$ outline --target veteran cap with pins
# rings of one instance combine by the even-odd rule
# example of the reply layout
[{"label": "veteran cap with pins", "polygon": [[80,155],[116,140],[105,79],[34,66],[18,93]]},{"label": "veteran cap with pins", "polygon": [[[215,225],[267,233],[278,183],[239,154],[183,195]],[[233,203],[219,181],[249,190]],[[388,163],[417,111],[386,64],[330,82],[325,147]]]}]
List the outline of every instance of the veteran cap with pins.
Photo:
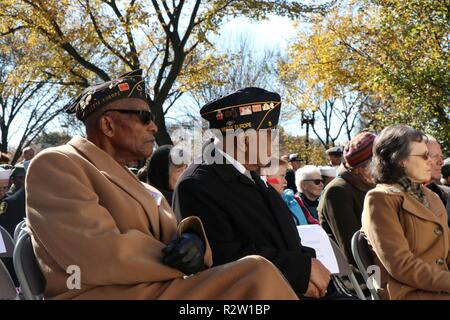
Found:
[{"label": "veteran cap with pins", "polygon": [[127,98],[135,98],[144,100],[149,103],[149,97],[146,91],[145,83],[142,77],[142,69],[138,69],[121,75],[116,79],[88,87],[76,98],[70,103],[66,109],[66,113],[75,113],[77,119],[82,120],[86,119],[91,113],[116,100]]},{"label": "veteran cap with pins", "polygon": [[255,87],[248,87],[236,91],[228,95],[223,96],[204,105],[200,111],[201,116],[208,121],[211,129],[219,129],[224,133],[229,130],[248,129],[255,129],[255,130],[275,128],[278,123],[280,113],[281,101],[279,94]]}]

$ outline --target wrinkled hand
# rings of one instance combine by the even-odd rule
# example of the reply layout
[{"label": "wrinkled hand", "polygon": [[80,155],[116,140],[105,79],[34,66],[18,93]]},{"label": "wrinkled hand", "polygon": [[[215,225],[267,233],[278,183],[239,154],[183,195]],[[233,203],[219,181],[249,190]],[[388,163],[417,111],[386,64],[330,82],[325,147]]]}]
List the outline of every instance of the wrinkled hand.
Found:
[{"label": "wrinkled hand", "polygon": [[203,259],[205,248],[202,240],[194,233],[183,233],[180,237],[172,241],[162,250],[164,254],[163,263],[169,266],[177,269],[188,275],[196,273],[204,269],[204,259]]},{"label": "wrinkled hand", "polygon": [[329,270],[318,260],[312,257],[311,261],[311,265],[310,282],[316,286],[320,293],[320,297],[322,297],[326,295],[328,285],[330,281],[331,276]]}]

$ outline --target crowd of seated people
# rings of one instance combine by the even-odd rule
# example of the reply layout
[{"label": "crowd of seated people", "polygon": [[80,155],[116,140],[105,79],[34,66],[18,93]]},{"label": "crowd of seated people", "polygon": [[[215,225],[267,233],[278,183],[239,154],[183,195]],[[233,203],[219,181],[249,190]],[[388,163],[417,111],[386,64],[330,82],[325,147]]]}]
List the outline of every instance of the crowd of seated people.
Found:
[{"label": "crowd of seated people", "polygon": [[[317,257],[314,249],[303,245],[296,226],[312,224],[321,226],[338,245],[352,265],[356,265],[351,248],[351,237],[360,229],[382,274],[376,288],[383,299],[450,299],[450,186],[450,162],[443,159],[441,147],[436,139],[406,125],[388,126],[378,134],[366,130],[358,133],[342,147],[333,147],[324,151],[329,163],[308,163],[308,157],[299,153],[286,154],[278,159],[276,168],[270,167],[271,148],[259,145],[254,151],[249,136],[235,136],[231,147],[226,137],[231,121],[235,129],[255,129],[259,139],[266,134],[268,142],[279,119],[282,98],[277,94],[258,88],[244,88],[208,103],[200,111],[201,115],[218,134],[202,148],[203,163],[176,163],[173,146],[155,146],[156,128],[139,69],[93,88],[87,88],[68,108],[86,127],[86,138],[76,137],[65,145],[40,151],[36,156],[31,148],[24,149],[22,162],[11,169],[0,168],[0,224],[12,235],[16,226],[25,216],[39,267],[46,280],[45,297],[51,299],[349,299],[336,288],[328,270]],[[66,267],[77,264],[84,272],[80,289],[68,289]],[[106,261],[107,268],[101,268],[94,262],[99,259]],[[135,167],[146,160],[146,165],[139,171]]]}]

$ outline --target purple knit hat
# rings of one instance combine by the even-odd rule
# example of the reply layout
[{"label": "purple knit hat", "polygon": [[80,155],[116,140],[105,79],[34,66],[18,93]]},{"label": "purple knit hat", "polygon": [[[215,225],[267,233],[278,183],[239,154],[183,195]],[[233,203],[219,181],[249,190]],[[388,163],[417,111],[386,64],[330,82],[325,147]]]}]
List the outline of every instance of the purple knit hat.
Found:
[{"label": "purple knit hat", "polygon": [[355,168],[360,166],[368,160],[372,158],[372,153],[373,143],[376,137],[375,133],[367,132],[362,132],[357,135],[351,140],[345,146],[343,155],[346,163],[349,167]]}]

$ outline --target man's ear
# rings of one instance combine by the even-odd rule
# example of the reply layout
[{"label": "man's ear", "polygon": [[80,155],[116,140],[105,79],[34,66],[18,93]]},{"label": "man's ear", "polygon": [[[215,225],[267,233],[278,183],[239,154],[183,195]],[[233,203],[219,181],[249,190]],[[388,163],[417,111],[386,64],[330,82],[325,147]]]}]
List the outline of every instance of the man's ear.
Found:
[{"label": "man's ear", "polygon": [[115,126],[114,122],[112,118],[106,115],[104,115],[100,117],[99,122],[99,127],[101,132],[108,137],[113,137],[115,132]]}]

